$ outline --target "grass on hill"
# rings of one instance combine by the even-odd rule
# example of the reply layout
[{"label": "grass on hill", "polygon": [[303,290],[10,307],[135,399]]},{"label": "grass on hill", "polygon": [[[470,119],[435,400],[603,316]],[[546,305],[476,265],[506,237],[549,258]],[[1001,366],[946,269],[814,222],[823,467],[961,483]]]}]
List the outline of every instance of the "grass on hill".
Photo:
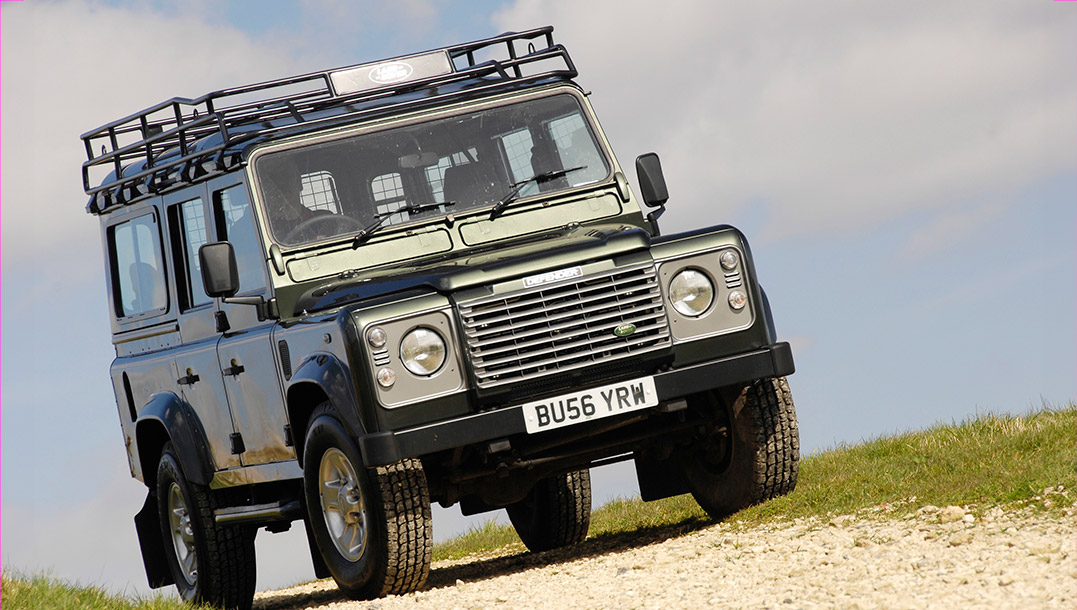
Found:
[{"label": "grass on hill", "polygon": [[[1055,514],[1073,505],[1077,492],[1077,404],[1071,403],[1060,409],[1045,409],[1023,416],[978,415],[961,422],[843,447],[807,456],[801,461],[799,481],[794,493],[739,512],[730,521],[739,528],[789,519],[847,514],[889,503],[899,511],[912,511],[924,505],[967,505],[979,511],[992,506],[1026,505]],[[193,607],[174,599],[161,597],[134,599],[112,596],[97,588],[70,584],[47,577],[24,577],[7,573],[2,575],[2,605],[8,610],[75,610],[189,610]],[[694,526],[711,521],[688,494],[651,503],[630,499],[617,500],[594,511],[589,538],[612,537],[669,527]],[[522,551],[523,546],[511,527],[491,522],[435,547],[435,559],[459,558],[470,554],[489,554],[499,550]],[[1054,495],[1054,504],[1045,503],[1044,489],[1063,485],[1068,496]]]},{"label": "grass on hill", "polygon": [[[97,587],[72,584],[45,576],[26,577],[6,573],[0,574],[0,591],[3,608],[10,610],[194,610],[196,607],[174,598],[168,598],[161,596],[128,598],[111,594]],[[206,610],[212,610],[207,607],[197,607]]]}]

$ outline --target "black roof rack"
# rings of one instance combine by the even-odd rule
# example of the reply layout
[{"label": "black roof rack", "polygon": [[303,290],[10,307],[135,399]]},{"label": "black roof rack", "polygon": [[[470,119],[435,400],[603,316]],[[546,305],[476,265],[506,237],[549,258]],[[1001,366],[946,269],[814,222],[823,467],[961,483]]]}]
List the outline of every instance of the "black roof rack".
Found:
[{"label": "black roof rack", "polygon": [[[510,32],[492,38],[436,49],[422,53],[211,92],[196,99],[174,98],[82,134],[88,160],[82,164],[84,190],[91,197],[86,210],[94,214],[233,169],[242,161],[237,146],[278,132],[353,119],[372,112],[399,111],[457,95],[472,95],[509,84],[528,85],[551,79],[572,79],[578,74],[564,46],[553,44],[552,25],[522,32]],[[407,60],[440,62],[442,69],[400,80],[390,71],[387,84],[368,84],[349,87],[348,78]],[[98,185],[91,185],[91,169],[112,172]],[[443,84],[469,82],[467,87],[439,89]],[[423,96],[400,96],[421,89]],[[527,44],[523,53],[516,47],[517,42]],[[338,108],[336,113],[320,112]]]}]

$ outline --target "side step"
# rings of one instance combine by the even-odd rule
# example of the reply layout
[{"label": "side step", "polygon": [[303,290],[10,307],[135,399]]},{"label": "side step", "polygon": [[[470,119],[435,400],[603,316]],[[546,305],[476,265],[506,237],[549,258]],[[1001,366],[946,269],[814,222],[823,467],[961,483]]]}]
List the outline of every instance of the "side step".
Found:
[{"label": "side step", "polygon": [[304,512],[300,501],[295,500],[288,502],[277,502],[255,505],[228,507],[215,510],[214,517],[217,524],[224,525],[232,525],[244,523],[254,523],[263,524],[282,521],[289,522],[303,518]]}]

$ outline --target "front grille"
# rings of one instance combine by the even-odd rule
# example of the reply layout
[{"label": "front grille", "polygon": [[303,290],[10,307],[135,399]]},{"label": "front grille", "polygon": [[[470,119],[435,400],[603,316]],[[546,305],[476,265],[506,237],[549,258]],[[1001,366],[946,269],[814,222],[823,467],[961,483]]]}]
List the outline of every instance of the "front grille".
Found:
[{"label": "front grille", "polygon": [[[478,385],[488,387],[541,377],[668,347],[671,337],[653,264],[592,275],[573,283],[563,283],[462,303],[459,307],[469,355]],[[623,337],[614,334],[614,329],[628,324],[635,325],[635,332]]]}]

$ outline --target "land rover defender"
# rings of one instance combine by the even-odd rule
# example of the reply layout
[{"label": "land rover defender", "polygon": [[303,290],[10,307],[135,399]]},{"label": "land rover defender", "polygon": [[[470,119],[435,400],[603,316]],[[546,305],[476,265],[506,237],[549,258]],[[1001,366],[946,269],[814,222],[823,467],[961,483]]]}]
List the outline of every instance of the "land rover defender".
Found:
[{"label": "land rover defender", "polygon": [[795,371],[788,343],[780,342],[744,235],[721,224],[677,235],[660,235],[658,220],[669,197],[657,155],[636,159],[641,196],[634,195],[598,122],[569,55],[547,27],[395,58],[166,101],[83,134],[87,158],[82,170],[89,212],[100,220],[115,359],[110,372],[132,476],[148,487],[135,523],[150,586],[174,584],[184,599],[232,608],[250,607],[255,585],[255,532],[282,532],[298,521],[305,528],[316,573],[358,598],[410,592],[424,585],[432,558],[431,501],[472,514],[504,508],[526,547],[537,552],[583,541],[590,522],[590,467],[633,460],[644,501],[690,492],[715,519],[794,489],[800,442],[787,376]]}]

